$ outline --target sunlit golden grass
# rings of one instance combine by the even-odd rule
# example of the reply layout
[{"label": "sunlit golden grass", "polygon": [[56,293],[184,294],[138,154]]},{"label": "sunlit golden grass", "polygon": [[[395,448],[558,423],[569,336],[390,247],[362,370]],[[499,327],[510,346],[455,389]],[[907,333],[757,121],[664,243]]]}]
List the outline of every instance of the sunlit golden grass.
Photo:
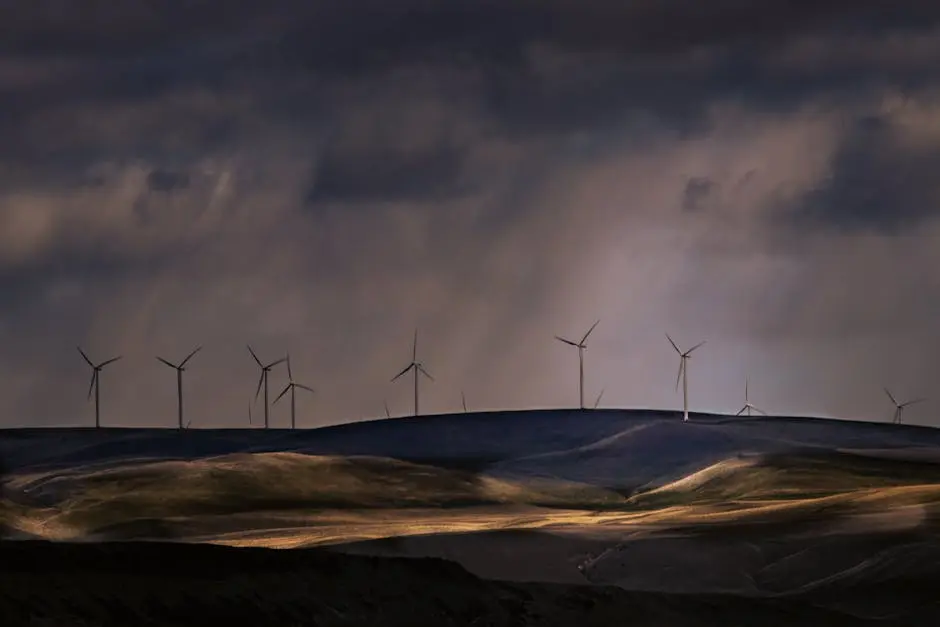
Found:
[{"label": "sunlit golden grass", "polygon": [[194,462],[165,461],[86,471],[79,469],[52,475],[18,477],[10,484],[42,503],[30,505],[28,498],[7,502],[0,511],[0,523],[34,536],[58,539],[97,537],[168,539],[238,545],[285,547],[324,545],[408,535],[532,529],[598,534],[647,526],[672,526],[777,523],[855,515],[908,507],[940,507],[940,483],[932,482],[936,467],[870,460],[789,457],[725,461],[667,485],[625,498],[615,491],[594,486],[544,479],[500,479],[471,472],[371,457],[324,457],[285,453],[231,455]]}]

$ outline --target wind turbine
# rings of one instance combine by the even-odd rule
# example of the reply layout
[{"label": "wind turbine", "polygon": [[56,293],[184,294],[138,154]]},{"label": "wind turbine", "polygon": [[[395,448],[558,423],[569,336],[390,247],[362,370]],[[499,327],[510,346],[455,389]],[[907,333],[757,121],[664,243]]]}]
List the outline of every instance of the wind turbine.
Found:
[{"label": "wind turbine", "polygon": [[683,401],[684,421],[689,421],[688,402],[687,369],[687,362],[692,352],[706,343],[704,340],[683,353],[667,332],[666,336],[672,346],[680,357],[680,363],[677,376],[676,385],[677,392],[681,377],[683,388]]},{"label": "wind turbine", "polygon": [[295,388],[301,388],[312,393],[315,391],[308,386],[294,381],[292,376],[290,356],[288,354],[286,358],[288,373],[288,378],[289,382],[283,390],[274,401],[274,404],[289,391],[291,392],[291,429],[296,429],[295,414],[296,405],[295,400]]},{"label": "wind turbine", "polygon": [[417,354],[416,350],[417,342],[417,328],[415,331],[413,345],[413,357],[411,363],[390,380],[393,382],[405,374],[410,370],[414,370],[414,408],[415,416],[419,416],[419,411],[418,376],[419,372],[432,381],[434,381],[433,377],[426,371],[421,363],[417,361]]},{"label": "wind turbine", "polygon": [[925,401],[927,398],[920,398],[904,402],[900,404],[887,388],[884,388],[884,390],[892,402],[895,406],[895,412],[893,418],[894,423],[900,424],[903,411],[907,406]]},{"label": "wind turbine", "polygon": [[583,352],[586,348],[586,340],[600,321],[598,319],[584,335],[579,342],[576,343],[570,340],[555,335],[555,339],[571,346],[578,348],[580,373],[579,382],[580,408],[584,410],[584,365]]},{"label": "wind turbine", "polygon": [[191,352],[180,364],[176,365],[161,357],[157,356],[156,359],[168,366],[176,370],[177,374],[178,404],[178,427],[180,431],[184,428],[183,421],[183,399],[182,374],[185,370],[185,365],[194,355],[202,349],[201,345]]},{"label": "wind turbine", "polygon": [[261,374],[259,380],[255,396],[256,401],[263,384],[264,392],[264,427],[266,430],[269,426],[268,379],[268,375],[272,367],[287,360],[287,358],[282,358],[265,365],[260,360],[248,344],[249,351],[261,370]]},{"label": "wind turbine", "polygon": [[749,382],[746,377],[745,396],[745,405],[734,415],[739,416],[746,411],[748,416],[752,415],[752,410],[762,415],[767,416],[767,413],[760,409],[755,406],[749,402]]},{"label": "wind turbine", "polygon": [[84,359],[93,370],[88,393],[88,399],[91,399],[92,392],[94,389],[95,403],[95,428],[100,428],[100,372],[106,366],[121,359],[122,355],[107,360],[95,365],[80,347],[76,347]]},{"label": "wind turbine", "polygon": [[605,389],[606,388],[602,388],[595,401],[593,407],[593,409],[597,409],[600,402],[603,396]]}]

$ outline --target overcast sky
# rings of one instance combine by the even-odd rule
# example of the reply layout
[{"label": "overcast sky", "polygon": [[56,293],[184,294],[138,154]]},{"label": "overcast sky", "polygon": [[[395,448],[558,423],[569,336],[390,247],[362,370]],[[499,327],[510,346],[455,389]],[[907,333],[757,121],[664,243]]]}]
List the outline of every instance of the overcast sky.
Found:
[{"label": "overcast sky", "polygon": [[[411,412],[411,380],[388,381],[410,361],[412,333],[419,327],[419,358],[436,381],[421,383],[423,412],[460,411],[462,390],[471,409],[577,406],[577,351],[552,339],[555,334],[577,339],[599,318],[586,354],[586,394],[589,403],[605,387],[604,406],[680,408],[675,382],[678,359],[664,336],[667,331],[683,348],[706,339],[689,364],[691,409],[734,413],[743,403],[745,376],[750,376],[751,401],[772,413],[884,420],[893,414],[882,385],[903,400],[936,392],[940,369],[940,4],[920,1],[564,0],[405,0],[75,1],[2,2],[0,21],[0,425],[93,425],[94,407],[85,399],[91,372],[75,348],[80,344],[94,361],[124,355],[101,375],[104,425],[175,425],[175,374],[154,356],[176,361],[203,344],[185,375],[187,417],[196,427],[244,426],[259,373],[245,344],[267,362],[291,352],[295,378],[317,390],[298,396],[298,421],[305,427],[356,420]],[[909,408],[906,421],[940,426],[937,400]],[[289,424],[289,403],[273,407],[272,426]],[[285,386],[286,370],[272,371],[271,399]]]}]

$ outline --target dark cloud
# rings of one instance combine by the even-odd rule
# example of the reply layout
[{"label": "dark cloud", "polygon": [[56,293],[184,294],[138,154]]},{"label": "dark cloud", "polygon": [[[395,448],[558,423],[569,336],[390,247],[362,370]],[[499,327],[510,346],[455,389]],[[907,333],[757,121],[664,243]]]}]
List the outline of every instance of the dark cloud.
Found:
[{"label": "dark cloud", "polygon": [[893,233],[908,232],[940,212],[940,185],[936,176],[940,168],[940,143],[911,135],[898,127],[887,117],[872,116],[861,119],[847,135],[832,158],[831,171],[819,187],[809,191],[797,200],[797,206],[793,213],[794,219],[805,229],[827,228],[850,231],[873,230]]},{"label": "dark cloud", "polygon": [[[131,2],[119,9],[105,9],[95,1],[51,8],[41,2],[18,5],[0,31],[0,48],[27,71],[51,73],[42,86],[3,100],[6,117],[29,117],[39,105],[110,101],[135,102],[198,86],[224,91],[248,91],[261,101],[276,99],[278,91],[258,88],[268,78],[290,81],[341,81],[378,75],[408,65],[462,68],[483,74],[482,95],[494,114],[510,117],[511,124],[585,125],[590,117],[601,127],[629,106],[671,115],[673,124],[702,107],[709,96],[760,98],[763,105],[792,103],[822,89],[846,88],[864,79],[885,83],[916,80],[896,66],[885,72],[869,64],[849,63],[823,77],[814,72],[815,59],[787,66],[786,71],[767,72],[767,57],[812,36],[878,37],[887,33],[928,32],[940,22],[940,9],[915,1],[854,3],[850,12],[839,2],[775,2],[756,4],[732,0],[710,3],[707,10],[685,0],[662,2],[502,2],[461,0],[443,5],[412,0],[392,5],[371,0],[357,2],[248,2],[220,13],[214,2]],[[55,73],[48,60],[65,56],[81,59]],[[532,59],[542,49],[553,53],[556,59],[542,60]],[[931,65],[917,68],[923,76]]]},{"label": "dark cloud", "polygon": [[147,185],[151,191],[164,192],[168,192],[173,190],[184,189],[188,187],[190,182],[189,175],[184,172],[177,172],[160,169],[154,169],[147,175]]},{"label": "dark cloud", "polygon": [[462,158],[461,153],[453,149],[443,149],[439,151],[422,151],[416,154],[373,151],[368,154],[341,155],[327,149],[323,156],[323,161],[316,170],[316,179],[307,195],[308,203],[347,201],[395,202],[408,199],[417,200],[439,198],[456,193],[455,185],[459,178]]},{"label": "dark cloud", "polygon": [[704,208],[716,184],[708,178],[702,177],[691,177],[686,184],[683,194],[682,208],[686,211],[697,211]]}]

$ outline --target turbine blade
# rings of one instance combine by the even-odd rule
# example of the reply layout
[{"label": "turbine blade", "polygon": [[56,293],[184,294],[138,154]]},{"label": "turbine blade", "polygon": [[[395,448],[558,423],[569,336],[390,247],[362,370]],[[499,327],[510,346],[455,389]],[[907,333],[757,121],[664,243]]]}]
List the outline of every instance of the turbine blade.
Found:
[{"label": "turbine blade", "polygon": [[417,354],[417,344],[418,330],[419,329],[415,328],[413,343],[413,362],[416,362]]},{"label": "turbine blade", "polygon": [[262,388],[262,386],[264,379],[264,372],[262,369],[262,372],[259,378],[258,384],[254,398],[255,398],[256,401],[258,397]]},{"label": "turbine blade", "polygon": [[291,389],[292,385],[291,383],[288,383],[282,391],[275,399],[272,404],[272,405],[277,403],[280,398],[281,398]]},{"label": "turbine blade", "polygon": [[265,369],[269,369],[281,363],[286,361],[288,359],[285,357],[280,359],[279,359],[270,363],[265,366],[262,367]]},{"label": "turbine blade", "polygon": [[745,398],[746,402],[749,401],[749,380],[746,376],[746,379]]},{"label": "turbine blade", "polygon": [[908,401],[902,404],[901,403],[901,407],[904,407],[926,401],[928,399],[924,398],[919,398],[917,399]]},{"label": "turbine blade", "polygon": [[694,346],[688,350],[685,354],[688,355],[698,348],[706,344],[707,340],[699,343]]},{"label": "turbine blade", "polygon": [[178,369],[176,365],[161,357],[157,356],[156,355],[156,359],[157,359],[168,366],[175,369]]},{"label": "turbine blade", "polygon": [[425,370],[423,366],[419,365],[415,366],[420,370],[420,372],[426,376],[426,377],[432,381],[434,381],[434,378]]},{"label": "turbine blade", "polygon": [[604,394],[605,389],[603,387],[596,399],[593,407],[594,407],[595,410],[598,406]]},{"label": "turbine blade", "polygon": [[600,320],[598,319],[583,336],[579,344],[583,345],[589,336],[593,331],[599,323]]},{"label": "turbine blade", "polygon": [[312,393],[316,393],[314,389],[306,385],[298,383],[293,383],[294,386],[308,391]]},{"label": "turbine blade", "polygon": [[767,412],[766,412],[763,410],[752,406],[752,409],[758,413],[765,416],[768,416]]},{"label": "turbine blade", "polygon": [[415,362],[413,362],[410,364],[400,372],[394,377],[390,381],[393,382],[405,374],[415,366]]},{"label": "turbine blade", "polygon": [[678,354],[682,355],[682,352],[677,345],[672,339],[667,332],[665,335],[672,346]]},{"label": "turbine blade", "polygon": [[94,387],[96,385],[98,372],[97,370],[94,370],[91,377],[90,385],[88,391],[87,399],[90,400],[91,398]]},{"label": "turbine blade", "polygon": [[893,403],[897,406],[898,406],[898,402],[888,389],[886,388],[887,387],[883,388],[885,392]]},{"label": "turbine blade", "polygon": [[678,391],[679,385],[684,368],[685,364],[685,360],[680,358],[680,364],[678,369],[676,382],[675,389],[677,393]]},{"label": "turbine blade", "polygon": [[747,408],[747,406],[743,407],[734,415],[736,416],[740,416]]},{"label": "turbine blade", "polygon": [[181,368],[195,355],[200,351],[201,351],[202,347],[200,346],[194,350],[181,362],[180,366]]},{"label": "turbine blade", "polygon": [[564,343],[575,347],[579,347],[577,343],[558,336],[556,334],[555,339]]},{"label": "turbine blade", "polygon": [[104,368],[103,367],[119,360],[122,359],[122,356],[119,356],[115,357],[105,361],[98,365],[98,369]]},{"label": "turbine blade", "polygon": [[293,381],[290,356],[288,352],[286,357],[287,362],[286,360],[289,381]]},{"label": "turbine blade", "polygon": [[253,350],[250,346],[251,345],[247,345],[248,350],[258,365],[258,366],[263,368],[264,367],[262,363]]},{"label": "turbine blade", "polygon": [[83,350],[79,347],[77,347],[77,349],[80,353],[81,355],[88,364],[90,366],[94,368],[94,364],[93,363]]}]

